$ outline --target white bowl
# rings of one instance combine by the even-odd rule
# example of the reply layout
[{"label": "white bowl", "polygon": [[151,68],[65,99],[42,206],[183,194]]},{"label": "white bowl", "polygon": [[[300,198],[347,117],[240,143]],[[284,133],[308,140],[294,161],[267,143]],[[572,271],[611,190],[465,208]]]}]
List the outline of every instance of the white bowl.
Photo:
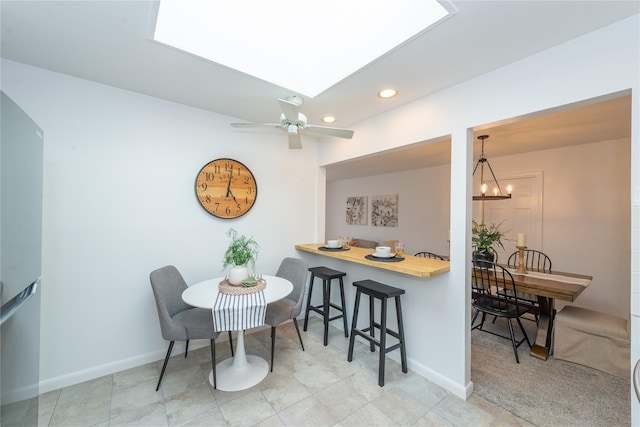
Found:
[{"label": "white bowl", "polygon": [[339,242],[339,240],[327,240],[327,247],[330,248],[336,248],[340,247]]},{"label": "white bowl", "polygon": [[376,250],[376,255],[380,257],[389,257],[391,252],[391,248],[388,246],[378,246],[374,249]]}]

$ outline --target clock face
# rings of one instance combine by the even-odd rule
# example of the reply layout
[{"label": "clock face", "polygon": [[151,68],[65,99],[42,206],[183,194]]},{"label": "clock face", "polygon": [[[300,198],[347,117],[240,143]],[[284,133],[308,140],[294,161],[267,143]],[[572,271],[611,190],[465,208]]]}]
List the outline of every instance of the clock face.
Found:
[{"label": "clock face", "polygon": [[197,176],[196,180],[195,189],[198,200],[204,209],[214,216],[225,219],[237,218],[248,212],[253,206],[257,197],[257,185],[254,175],[245,165],[238,161],[226,158],[222,158],[211,161],[202,167]]}]

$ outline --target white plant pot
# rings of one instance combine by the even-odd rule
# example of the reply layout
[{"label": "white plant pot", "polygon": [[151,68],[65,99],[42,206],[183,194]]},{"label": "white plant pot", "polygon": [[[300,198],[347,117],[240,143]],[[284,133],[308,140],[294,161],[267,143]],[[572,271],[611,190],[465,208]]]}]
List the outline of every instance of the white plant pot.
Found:
[{"label": "white plant pot", "polygon": [[233,285],[241,285],[242,281],[249,277],[247,266],[235,266],[230,269],[228,275],[228,282]]}]

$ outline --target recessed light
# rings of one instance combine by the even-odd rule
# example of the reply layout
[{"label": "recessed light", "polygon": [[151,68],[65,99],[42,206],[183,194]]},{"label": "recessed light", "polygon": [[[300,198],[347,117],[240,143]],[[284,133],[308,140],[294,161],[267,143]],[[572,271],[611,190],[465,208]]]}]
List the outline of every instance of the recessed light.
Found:
[{"label": "recessed light", "polygon": [[322,120],[323,123],[334,123],[336,120],[337,119],[333,116],[328,115],[323,117]]},{"label": "recessed light", "polygon": [[394,89],[385,89],[378,92],[378,96],[381,98],[386,99],[394,97],[397,95],[397,91]]}]

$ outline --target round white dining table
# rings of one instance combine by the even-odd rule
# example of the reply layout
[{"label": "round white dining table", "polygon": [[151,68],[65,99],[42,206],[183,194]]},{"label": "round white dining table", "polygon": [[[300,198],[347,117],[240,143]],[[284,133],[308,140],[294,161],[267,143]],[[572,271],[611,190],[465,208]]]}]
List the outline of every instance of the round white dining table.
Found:
[{"label": "round white dining table", "polygon": [[[237,391],[246,389],[259,383],[265,378],[269,371],[269,363],[261,357],[246,354],[244,343],[244,331],[240,329],[237,333],[235,356],[216,364],[216,382],[217,389],[225,391]],[[192,306],[211,310],[219,292],[219,283],[225,279],[221,277],[203,281],[189,286],[182,294],[183,301]],[[266,280],[266,286],[263,292],[267,304],[283,298],[292,293],[293,285],[289,280],[275,276],[263,275],[262,278]],[[209,381],[213,386],[213,370],[209,375]]]}]

